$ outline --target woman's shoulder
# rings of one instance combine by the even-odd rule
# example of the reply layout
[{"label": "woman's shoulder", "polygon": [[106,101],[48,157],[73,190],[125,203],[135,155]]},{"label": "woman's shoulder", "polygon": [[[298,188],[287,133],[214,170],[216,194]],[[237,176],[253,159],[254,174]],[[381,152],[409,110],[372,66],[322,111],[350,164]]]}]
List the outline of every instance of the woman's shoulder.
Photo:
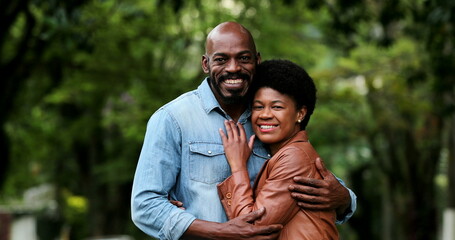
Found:
[{"label": "woman's shoulder", "polygon": [[280,151],[282,155],[296,154],[301,155],[310,155],[314,152],[317,152],[309,142],[294,142],[296,143],[292,143],[287,146],[283,147]]},{"label": "woman's shoulder", "polygon": [[309,142],[296,142],[288,145],[279,150],[274,157],[276,161],[281,163],[285,162],[302,165],[303,164],[313,163],[319,155],[317,153],[314,149]]}]

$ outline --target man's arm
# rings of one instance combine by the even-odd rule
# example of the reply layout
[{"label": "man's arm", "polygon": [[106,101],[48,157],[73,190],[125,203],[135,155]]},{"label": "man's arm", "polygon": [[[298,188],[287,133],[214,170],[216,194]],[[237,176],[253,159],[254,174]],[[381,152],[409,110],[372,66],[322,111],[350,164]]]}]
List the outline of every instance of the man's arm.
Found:
[{"label": "man's arm", "polygon": [[134,177],[131,199],[131,209],[132,219],[135,225],[145,233],[156,238],[163,239],[179,239],[184,232],[196,217],[189,213],[171,204],[168,199],[168,194],[175,185],[180,171],[180,160],[181,156],[180,143],[180,133],[172,118],[165,110],[161,109],[156,112],[150,119],[147,125],[147,130]]},{"label": "man's arm", "polygon": [[238,239],[267,240],[272,239],[276,239],[279,235],[282,225],[278,224],[260,226],[252,224],[255,220],[260,219],[265,212],[264,207],[248,214],[237,217],[225,223],[210,222],[196,219],[189,227],[183,236],[193,239],[209,239],[207,240],[215,239],[219,240]]},{"label": "man's arm", "polygon": [[337,223],[342,223],[348,220],[356,210],[356,198],[355,194],[344,186],[344,182],[340,179],[336,178],[331,172],[326,169],[321,159],[319,157],[316,161],[317,168],[323,178],[322,180],[302,177],[298,176],[294,177],[295,184],[290,185],[289,189],[293,198],[297,200],[300,207],[305,209],[322,210],[330,210],[335,209],[337,214]]}]

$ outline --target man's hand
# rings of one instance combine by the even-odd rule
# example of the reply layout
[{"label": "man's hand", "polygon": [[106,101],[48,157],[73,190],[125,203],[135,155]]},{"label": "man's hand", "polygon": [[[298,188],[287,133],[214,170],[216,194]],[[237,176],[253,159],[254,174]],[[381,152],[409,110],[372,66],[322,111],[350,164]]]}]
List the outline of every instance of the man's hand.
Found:
[{"label": "man's hand", "polygon": [[223,223],[208,222],[201,220],[195,220],[185,232],[184,237],[195,239],[213,239],[222,240],[241,239],[264,240],[270,240],[278,238],[280,232],[282,228],[282,224],[275,224],[263,226],[251,224],[256,220],[260,219],[265,212],[265,207],[245,215],[242,215],[227,222]]},{"label": "man's hand", "polygon": [[175,200],[170,199],[170,201],[169,199],[170,203],[179,208],[183,210],[185,210],[185,207],[183,207],[183,203],[181,201]]},{"label": "man's hand", "polygon": [[290,184],[289,188],[292,197],[297,200],[299,206],[304,209],[319,210],[336,210],[338,217],[344,214],[346,210],[350,205],[351,200],[349,192],[335,177],[332,173],[325,168],[322,160],[319,157],[316,161],[316,166],[323,179],[322,180],[302,177],[298,176],[294,177],[294,181],[298,184]]}]

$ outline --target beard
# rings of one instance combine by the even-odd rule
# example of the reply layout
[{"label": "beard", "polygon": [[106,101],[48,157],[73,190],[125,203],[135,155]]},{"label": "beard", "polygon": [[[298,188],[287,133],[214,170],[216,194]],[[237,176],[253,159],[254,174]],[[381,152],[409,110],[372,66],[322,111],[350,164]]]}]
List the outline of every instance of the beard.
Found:
[{"label": "beard", "polygon": [[247,82],[250,78],[251,77],[247,74],[242,73],[239,73],[235,74],[226,74],[219,77],[217,82],[213,77],[209,77],[209,82],[218,94],[223,102],[223,103],[228,105],[235,104],[242,104],[246,102],[247,97],[246,96],[246,92],[248,92],[244,89],[241,89],[227,90],[230,94],[231,95],[227,96],[221,91],[221,84],[224,80],[234,78],[239,78]]},{"label": "beard", "polygon": [[246,98],[244,94],[240,90],[236,90],[228,91],[232,94],[230,96],[226,96],[222,94],[219,88],[217,88],[217,91],[222,100],[224,104],[230,105],[235,104],[242,104],[244,103]]}]

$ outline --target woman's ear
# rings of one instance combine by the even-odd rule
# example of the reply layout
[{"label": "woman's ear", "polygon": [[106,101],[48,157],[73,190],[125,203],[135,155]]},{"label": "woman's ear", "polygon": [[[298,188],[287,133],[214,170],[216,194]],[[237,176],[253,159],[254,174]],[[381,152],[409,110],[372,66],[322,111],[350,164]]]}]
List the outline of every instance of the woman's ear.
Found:
[{"label": "woman's ear", "polygon": [[298,114],[297,112],[298,122],[304,121],[302,120],[304,119],[307,112],[307,109],[304,105],[303,107],[299,109]]}]

